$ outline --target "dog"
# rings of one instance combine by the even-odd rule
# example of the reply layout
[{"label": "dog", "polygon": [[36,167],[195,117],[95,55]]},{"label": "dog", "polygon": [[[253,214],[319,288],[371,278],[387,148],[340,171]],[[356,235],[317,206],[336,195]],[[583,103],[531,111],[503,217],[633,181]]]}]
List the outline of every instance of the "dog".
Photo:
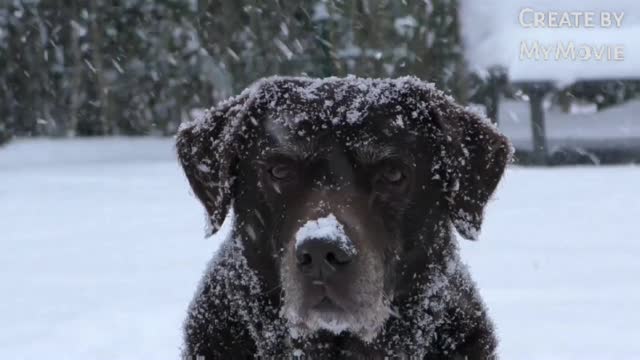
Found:
[{"label": "dog", "polygon": [[218,230],[227,216],[231,229],[205,273],[185,319],[184,357],[192,359],[264,358],[352,358],[497,359],[497,342],[491,320],[465,266],[459,259],[455,232],[467,239],[477,239],[483,219],[483,209],[491,197],[513,152],[509,142],[480,114],[456,104],[452,98],[430,84],[411,76],[395,79],[364,79],[351,76],[346,78],[273,77],[260,80],[236,96],[220,103],[199,119],[181,125],[177,137],[177,155],[193,192],[205,208],[210,235]]}]

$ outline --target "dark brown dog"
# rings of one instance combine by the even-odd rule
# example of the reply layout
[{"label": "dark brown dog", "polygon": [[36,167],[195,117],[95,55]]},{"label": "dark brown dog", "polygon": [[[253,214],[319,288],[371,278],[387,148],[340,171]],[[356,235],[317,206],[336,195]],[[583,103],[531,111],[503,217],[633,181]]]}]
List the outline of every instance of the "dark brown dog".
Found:
[{"label": "dark brown dog", "polygon": [[232,207],[232,231],[212,262],[193,301],[186,322],[185,356],[202,356],[206,359],[261,357],[361,358],[496,359],[496,341],[489,318],[463,263],[458,259],[454,228],[464,237],[475,240],[482,224],[483,209],[497,185],[511,153],[507,140],[481,117],[461,107],[431,85],[412,78],[377,80],[352,78],[341,79],[269,78],[258,82],[238,96],[220,104],[200,120],[182,126],[177,138],[178,155],[194,192],[205,207],[213,230],[217,230]]}]

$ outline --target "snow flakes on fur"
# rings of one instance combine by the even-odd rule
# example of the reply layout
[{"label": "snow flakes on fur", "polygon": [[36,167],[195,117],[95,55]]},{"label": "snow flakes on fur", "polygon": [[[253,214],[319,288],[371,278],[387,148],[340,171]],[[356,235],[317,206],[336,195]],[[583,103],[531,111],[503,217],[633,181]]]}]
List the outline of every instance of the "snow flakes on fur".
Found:
[{"label": "snow flakes on fur", "polygon": [[250,130],[270,119],[283,125],[296,133],[302,123],[311,123],[315,129],[345,126],[361,126],[374,115],[388,119],[388,131],[407,131],[424,135],[439,147],[440,156],[433,161],[444,184],[443,191],[449,192],[452,209],[452,221],[465,238],[477,238],[482,220],[482,210],[490,195],[482,192],[484,179],[470,178],[478,164],[490,165],[511,159],[513,150],[508,142],[486,118],[469,109],[457,105],[451,97],[436,89],[432,83],[424,82],[414,77],[403,77],[395,79],[367,79],[354,77],[315,79],[300,77],[275,77],[259,80],[238,95],[222,102],[199,118],[181,125],[177,138],[178,155],[196,195],[202,199],[210,218],[211,234],[220,227],[228,209],[232,204],[231,190],[235,179],[231,176],[233,160],[242,157],[250,141]]},{"label": "snow flakes on fur", "polygon": [[[255,271],[250,268],[244,255],[244,240],[235,235],[232,230],[206,269],[205,276],[201,282],[189,309],[189,313],[185,327],[188,335],[196,338],[202,334],[196,333],[202,328],[202,324],[217,328],[222,331],[237,332],[238,337],[246,329],[257,346],[254,354],[259,357],[272,357],[283,352],[284,340],[289,334],[284,320],[279,315],[280,309],[267,302],[263,295],[266,291]],[[228,323],[236,323],[243,324],[244,329],[230,329]],[[208,306],[213,306],[217,309],[227,309],[227,312],[212,311]],[[185,349],[188,355],[194,349]],[[209,339],[201,339],[203,345]]]},{"label": "snow flakes on fur", "polygon": [[[177,139],[178,156],[193,190],[206,209],[210,234],[218,230],[232,207],[237,164],[245,158],[256,137],[256,130],[269,120],[279,123],[292,134],[298,134],[303,124],[318,129],[352,127],[357,129],[373,118],[388,122],[382,131],[408,132],[421,137],[434,148],[434,157],[429,176],[439,180],[447,200],[447,215],[460,234],[469,239],[478,238],[483,216],[483,209],[501,177],[504,166],[511,153],[508,141],[482,117],[454,103],[452,99],[429,84],[412,77],[393,79],[362,79],[353,77],[320,79],[271,77],[257,82],[239,95],[222,102],[202,117],[181,126]],[[253,231],[246,230],[247,238],[241,238],[240,224],[222,246],[207,272],[192,304],[185,328],[193,349],[186,350],[190,355],[199,348],[213,349],[222,355],[239,351],[265,358],[292,354],[318,357],[325,351],[322,333],[292,334],[278,302],[273,304],[265,294],[273,292],[261,283],[259,274],[248,265],[243,248],[251,245]],[[415,286],[407,301],[392,304],[395,316],[388,319],[380,333],[367,345],[390,356],[429,354],[430,349],[457,349],[460,342],[469,337],[465,329],[491,329],[490,324],[475,324],[474,321],[489,321],[479,314],[483,307],[465,268],[457,257],[455,249],[444,246],[444,262],[428,264],[424,277],[415,279]],[[233,341],[248,337],[254,341],[255,349]],[[490,332],[482,349],[489,351],[495,347]],[[218,337],[224,338],[225,349],[209,342]],[[443,241],[451,241],[449,234],[443,234]],[[448,328],[450,322],[456,324],[454,328]]]},{"label": "snow flakes on fur", "polygon": [[[255,355],[262,358],[306,356],[314,359],[326,353],[320,333],[302,335],[292,332],[280,309],[266,301],[264,295],[266,291],[254,270],[249,267],[243,252],[245,240],[233,235],[224,241],[218,254],[212,261],[190,307],[190,315],[185,326],[187,330],[200,328],[199,324],[205,323],[229,332],[225,321],[231,321],[243,324],[256,345]],[[430,265],[429,279],[415,279],[418,284],[415,294],[405,303],[395,309],[396,315],[389,319],[382,330],[370,343],[373,349],[378,349],[391,358],[410,354],[412,358],[423,358],[436,348],[446,348],[455,349],[468,334],[462,332],[448,337],[437,336],[436,330],[446,325],[444,321],[452,321],[447,311],[458,311],[455,321],[475,321],[467,313],[482,301],[473,290],[474,284],[452,246],[442,265]],[[215,305],[216,309],[229,310],[213,312],[205,306]],[[477,324],[470,323],[468,329],[475,328]],[[487,350],[496,344],[488,343]]]}]

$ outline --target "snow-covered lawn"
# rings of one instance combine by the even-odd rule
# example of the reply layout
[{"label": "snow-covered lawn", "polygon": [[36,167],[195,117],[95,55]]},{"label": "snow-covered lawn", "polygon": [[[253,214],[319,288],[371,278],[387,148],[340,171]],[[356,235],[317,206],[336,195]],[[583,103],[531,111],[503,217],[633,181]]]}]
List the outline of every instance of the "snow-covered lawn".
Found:
[{"label": "snow-covered lawn", "polygon": [[[174,157],[170,139],[109,139],[61,141],[16,141],[0,151],[0,359],[177,359],[181,338],[181,320],[205,264],[217,247],[216,238],[203,240],[203,211],[191,194]],[[640,167],[588,167],[543,169],[510,168],[487,212],[487,220],[480,242],[462,242],[463,253],[497,324],[504,359],[639,359],[640,353],[640,237],[637,224],[640,211]]]}]

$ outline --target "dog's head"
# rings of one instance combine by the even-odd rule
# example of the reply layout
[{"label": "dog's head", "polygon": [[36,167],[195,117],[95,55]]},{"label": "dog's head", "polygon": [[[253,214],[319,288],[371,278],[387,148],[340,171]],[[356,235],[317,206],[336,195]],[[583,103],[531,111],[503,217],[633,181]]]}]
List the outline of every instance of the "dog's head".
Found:
[{"label": "dog's head", "polygon": [[484,207],[498,183],[511,152],[507,140],[479,116],[457,105],[440,91],[414,78],[404,78],[395,80],[271,78],[259,82],[238,96],[220,104],[202,119],[182,127],[177,138],[179,158],[194,192],[206,209],[214,230],[218,229],[232,204],[237,214],[236,231],[243,239],[249,262],[266,282],[277,282],[283,289],[283,313],[293,326],[306,333],[323,329],[335,332],[348,331],[368,341],[374,337],[392,311],[391,301],[412,286],[412,278],[438,260],[438,255],[449,243],[451,223],[464,238],[475,239],[481,227]]}]

